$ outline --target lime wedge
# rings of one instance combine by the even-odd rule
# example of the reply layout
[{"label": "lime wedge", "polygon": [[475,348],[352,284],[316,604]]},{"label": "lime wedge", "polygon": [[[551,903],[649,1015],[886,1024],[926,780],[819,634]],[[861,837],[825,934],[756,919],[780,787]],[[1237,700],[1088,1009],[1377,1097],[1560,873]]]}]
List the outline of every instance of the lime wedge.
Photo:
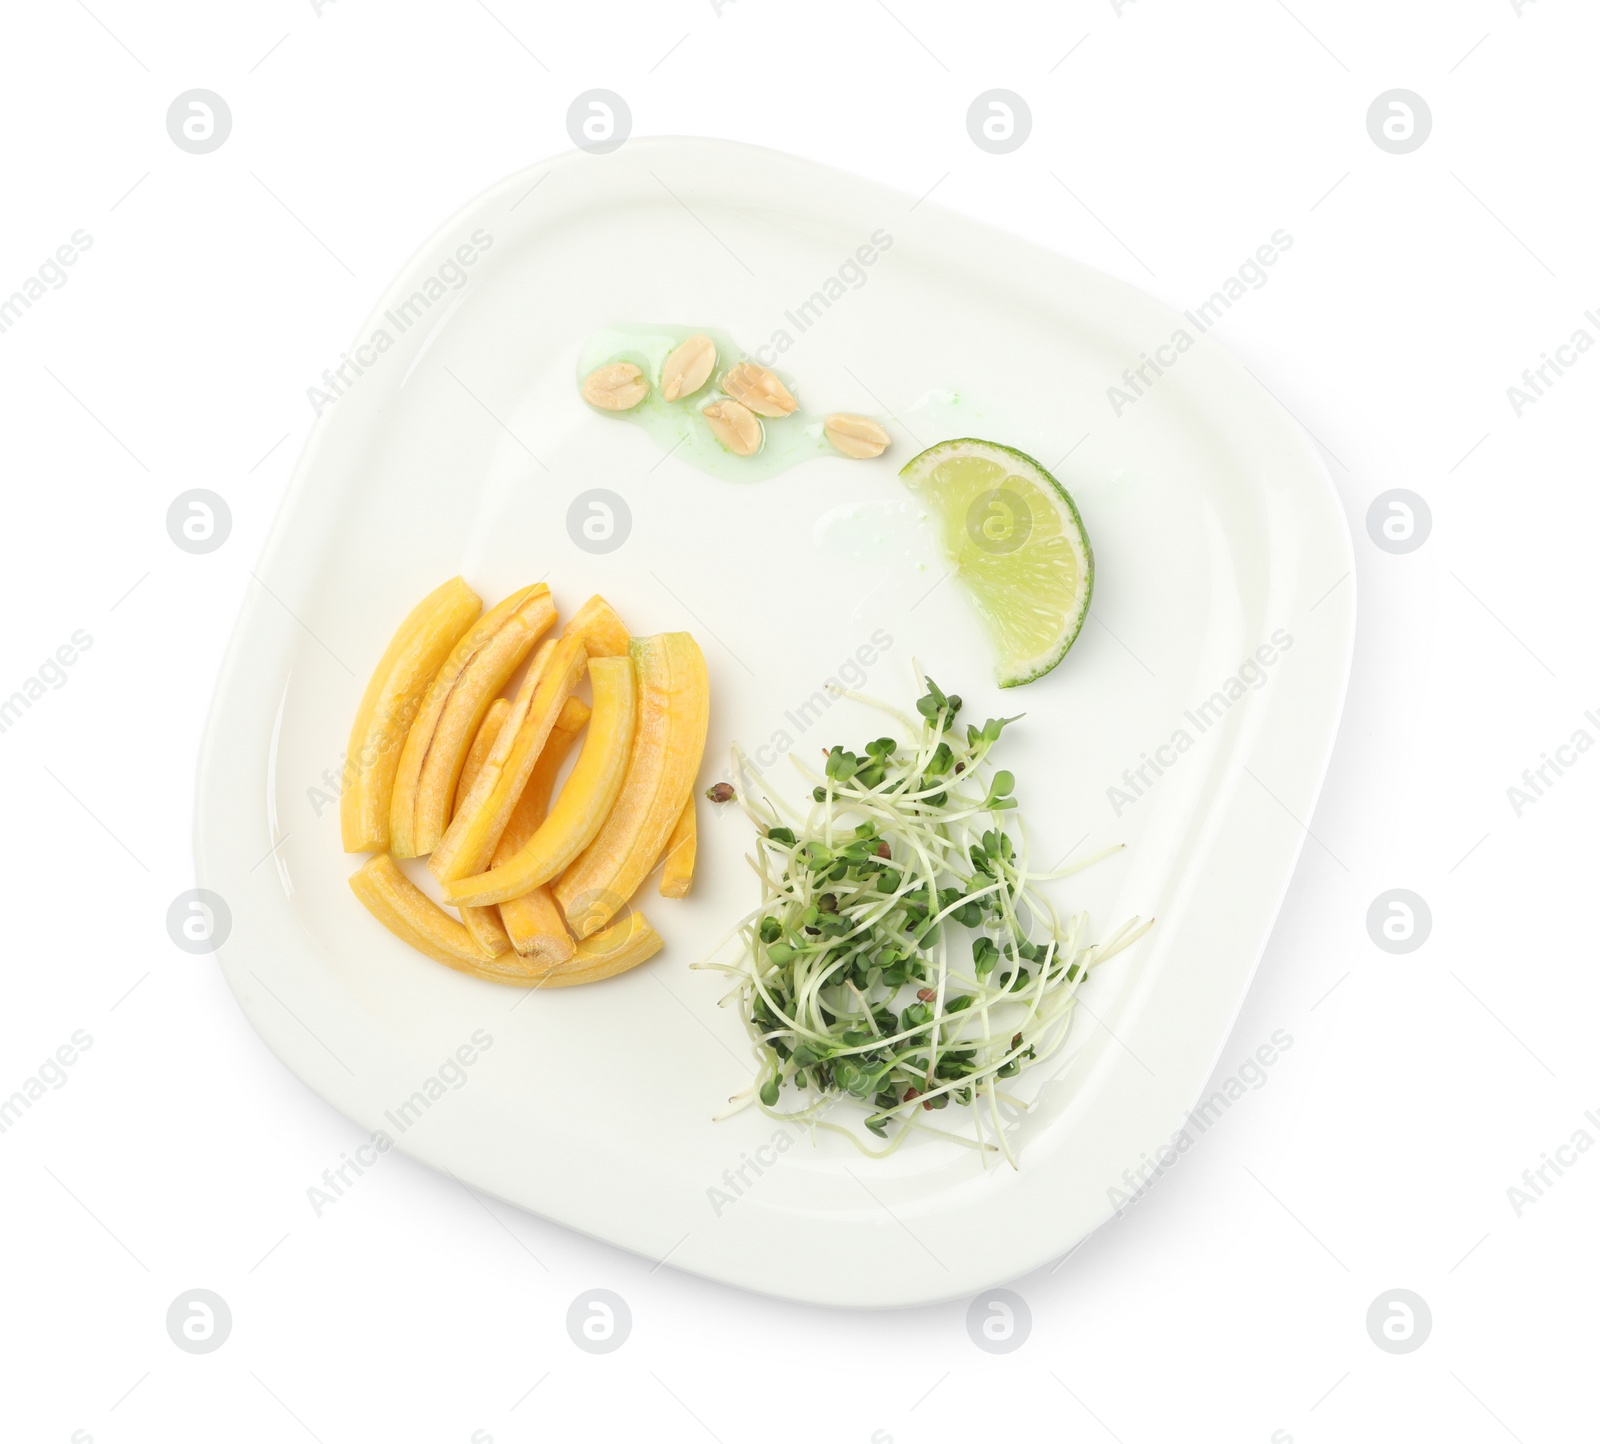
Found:
[{"label": "lime wedge", "polygon": [[937,519],[942,548],[967,590],[996,651],[996,677],[1002,687],[1015,687],[1035,680],[1052,670],[1072,646],[1084,622],[1093,588],[1094,560],[1088,537],[1073,499],[1049,472],[1026,454],[996,443],[970,438],[941,442],[912,459],[899,474]]}]

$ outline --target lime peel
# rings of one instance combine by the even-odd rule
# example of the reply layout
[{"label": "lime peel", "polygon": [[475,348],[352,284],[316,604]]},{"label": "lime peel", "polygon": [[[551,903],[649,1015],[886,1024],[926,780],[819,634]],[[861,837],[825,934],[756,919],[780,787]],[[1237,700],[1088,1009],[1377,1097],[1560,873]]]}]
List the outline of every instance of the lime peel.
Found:
[{"label": "lime peel", "polygon": [[906,464],[899,474],[913,494],[927,505],[936,522],[944,554],[963,584],[996,651],[996,680],[1001,687],[1015,687],[1039,679],[1058,665],[1080,633],[1093,595],[1094,555],[1076,503],[1058,480],[1034,459],[1013,448],[977,438],[959,438],[933,445]]}]

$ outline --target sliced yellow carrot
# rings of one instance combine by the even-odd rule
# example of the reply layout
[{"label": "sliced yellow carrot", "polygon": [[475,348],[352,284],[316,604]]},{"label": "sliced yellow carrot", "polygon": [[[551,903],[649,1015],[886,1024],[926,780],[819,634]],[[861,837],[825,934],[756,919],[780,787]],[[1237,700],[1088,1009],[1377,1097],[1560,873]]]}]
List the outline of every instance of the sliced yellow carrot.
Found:
[{"label": "sliced yellow carrot", "polygon": [[429,859],[429,869],[435,872],[452,855],[460,840],[460,829],[465,826],[470,814],[480,809],[493,790],[494,784],[509,758],[516,736],[525,720],[538,684],[547,670],[558,640],[549,638],[539,644],[528,665],[500,732],[469,787],[458,797],[450,825]]},{"label": "sliced yellow carrot", "polygon": [[587,668],[587,653],[582,635],[557,639],[535,659],[538,671],[531,665],[507,721],[464,804],[430,858],[429,867],[442,883],[477,874],[487,866],[560,712]]},{"label": "sliced yellow carrot", "polygon": [[510,699],[497,698],[488,709],[468,752],[457,787],[456,797],[452,809],[452,816],[466,796],[500,732],[510,709]]},{"label": "sliced yellow carrot", "polygon": [[428,956],[455,969],[497,981],[527,983],[531,976],[527,965],[512,951],[498,959],[480,949],[463,924],[450,917],[406,877],[394,860],[386,853],[373,856],[349,878],[352,890],[373,915],[397,937]]},{"label": "sliced yellow carrot", "polygon": [[629,631],[617,613],[603,597],[597,594],[588,599],[563,628],[563,635],[583,635],[590,657],[626,656],[631,638]]},{"label": "sliced yellow carrot", "polygon": [[545,988],[574,986],[602,980],[636,967],[659,951],[663,944],[659,935],[640,913],[630,911],[624,918],[578,943],[575,955],[570,961],[534,975],[535,985]]},{"label": "sliced yellow carrot", "polygon": [[397,770],[390,815],[390,852],[397,857],[423,856],[435,847],[449,820],[448,814],[468,748],[490,704],[539,639],[554,623],[557,615],[547,586],[541,583],[519,590],[493,608],[460,640],[434,680],[411,727]]},{"label": "sliced yellow carrot", "polygon": [[663,873],[658,890],[661,896],[671,898],[682,898],[689,892],[693,877],[697,851],[697,824],[694,792],[691,788],[690,795],[668,841],[664,855]]},{"label": "sliced yellow carrot", "polygon": [[561,911],[554,901],[547,886],[541,886],[521,896],[501,903],[497,910],[513,947],[536,967],[541,968],[567,962],[574,956],[577,945]]},{"label": "sliced yellow carrot", "polygon": [[[465,797],[503,725],[510,708],[509,699],[499,698],[492,703],[481,724],[469,750],[457,788],[457,800]],[[463,923],[476,942],[498,956],[511,946],[511,939],[496,910],[464,907],[458,909]]]},{"label": "sliced yellow carrot", "polygon": [[341,835],[345,851],[380,851],[388,847],[391,801],[397,767],[409,732],[428,687],[453,648],[481,612],[481,601],[459,575],[439,587],[414,608],[391,639],[365,690],[351,730],[345,773],[351,780],[341,799]]},{"label": "sliced yellow carrot", "polygon": [[495,866],[516,853],[537,831],[545,819],[561,766],[591,717],[591,708],[577,696],[570,696],[563,705],[525,785],[520,794],[493,856]]},{"label": "sliced yellow carrot", "polygon": [[587,663],[595,700],[586,740],[576,765],[544,823],[513,855],[483,873],[445,882],[444,895],[448,902],[484,906],[522,896],[555,877],[584,849],[602,827],[621,789],[634,732],[636,701],[632,661],[626,657],[594,657]]},{"label": "sliced yellow carrot", "polygon": [[684,632],[634,639],[630,645],[638,695],[637,718],[627,771],[617,800],[595,838],[552,887],[553,894],[580,940],[597,932],[611,921],[654,867],[686,803],[700,765],[708,724],[709,684],[703,656],[693,637]]},{"label": "sliced yellow carrot", "polygon": [[[526,956],[572,957],[573,944],[559,911],[544,888],[539,888],[547,907],[503,917],[497,908],[458,908],[462,920],[478,944],[498,955],[512,947]],[[496,855],[511,837],[527,840],[542,822],[560,765],[589,718],[589,705],[570,695],[550,731],[550,736],[503,832]],[[466,798],[511,709],[503,695],[488,710],[468,753],[455,796]],[[560,926],[558,938],[547,937],[551,913]],[[566,940],[565,954],[559,946]],[[511,928],[515,921],[520,933]]]},{"label": "sliced yellow carrot", "polygon": [[488,756],[503,727],[511,706],[510,699],[496,698],[486,713],[470,746],[457,786],[456,794],[452,807],[452,816],[460,807]]},{"label": "sliced yellow carrot", "polygon": [[475,943],[479,948],[497,958],[512,950],[512,943],[496,908],[481,908],[463,907],[458,909],[460,920]]},{"label": "sliced yellow carrot", "polygon": [[[532,837],[544,820],[559,769],[590,716],[590,708],[575,696],[566,701],[495,850],[495,864],[508,860]],[[506,900],[499,908],[500,918],[512,945],[518,952],[546,964],[568,960],[576,948],[564,920],[545,887],[540,886],[519,897]],[[463,916],[474,910],[462,907]]]}]

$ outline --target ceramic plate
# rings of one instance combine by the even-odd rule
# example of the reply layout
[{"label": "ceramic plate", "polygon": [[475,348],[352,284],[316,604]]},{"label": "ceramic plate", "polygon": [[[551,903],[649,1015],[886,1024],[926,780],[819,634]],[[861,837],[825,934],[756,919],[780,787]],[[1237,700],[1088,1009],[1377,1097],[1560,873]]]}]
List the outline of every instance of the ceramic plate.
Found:
[{"label": "ceramic plate", "polygon": [[[196,823],[197,875],[232,918],[218,957],[243,1010],[290,1070],[351,1119],[479,1189],[672,1266],[776,1295],[837,1305],[898,1306],[972,1293],[1055,1258],[1110,1216],[1125,1174],[1159,1152],[1197,1101],[1257,966],[1315,807],[1345,693],[1355,613],[1348,530],[1324,469],[1305,436],[1239,363],[1187,318],[1122,283],[976,222],[804,160],[725,143],[663,139],[559,159],[503,182],[443,226],[378,303],[322,407],[232,640],[203,746]],[[598,986],[528,993],[460,976],[404,948],[366,914],[348,889],[335,797],[351,714],[394,627],[424,592],[459,572],[489,601],[543,577],[566,612],[601,591],[638,632],[690,629],[707,651],[714,706],[701,788],[724,774],[735,738],[784,780],[788,761],[881,732],[871,713],[826,691],[832,679],[908,705],[917,661],[977,717],[1027,712],[1004,739],[1038,854],[1050,861],[1125,842],[1125,850],[1056,887],[1061,906],[1087,909],[1100,936],[1136,913],[1159,919],[1153,933],[1094,974],[1067,1049],[1028,1080],[1032,1107],[1013,1135],[1020,1167],[985,1166],[977,1151],[919,1137],[884,1162],[752,1112],[712,1121],[751,1077],[752,1058],[719,976],[689,968],[755,900],[746,822],[704,808],[699,873],[690,899],[640,898],[667,945],[649,965]],[[1093,611],[1073,652],[1043,681],[1002,695],[966,597],[945,575],[895,470],[926,444],[964,434],[1003,440],[1051,466],[1081,507],[1098,559]],[[822,457],[759,481],[725,480],[579,401],[574,372],[587,337],[619,321],[719,327],[791,378],[808,413],[847,410],[891,417],[892,451],[877,463]]]}]

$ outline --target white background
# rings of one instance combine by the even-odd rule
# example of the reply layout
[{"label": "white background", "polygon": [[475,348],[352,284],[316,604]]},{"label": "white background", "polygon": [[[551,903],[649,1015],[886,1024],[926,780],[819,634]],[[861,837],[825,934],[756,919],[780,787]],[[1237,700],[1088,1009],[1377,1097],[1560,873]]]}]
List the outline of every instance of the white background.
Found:
[{"label": "white background", "polygon": [[[11,941],[0,1027],[0,1094],[9,1094],[79,1028],[94,1043],[0,1141],[5,1248],[1,1433],[17,1440],[519,1440],[541,1438],[944,1440],[991,1434],[1121,1440],[1566,1440],[1590,1434],[1600,1150],[1584,1153],[1519,1215],[1506,1191],[1579,1129],[1600,1143],[1591,932],[1593,753],[1517,816],[1506,790],[1600,707],[1591,640],[1595,468],[1587,430],[1600,356],[1586,356],[1518,418],[1505,392],[1598,306],[1592,70],[1600,23],[1574,0],[1386,4],[1371,0],[1074,0],[1054,5],[666,3],[541,7],[524,0],[141,5],[63,0],[7,13],[1,297],[82,227],[94,245],[0,340],[5,511],[0,694],[9,695],[79,628],[94,644],[0,739]],[[704,1283],[540,1222],[392,1154],[319,1219],[305,1193],[362,1135],[293,1080],[251,1033],[210,960],[177,951],[164,930],[167,903],[189,885],[193,762],[216,670],[256,556],[313,416],[305,390],[347,345],[380,289],[437,222],[502,175],[568,147],[567,104],[592,86],[625,96],[638,134],[720,134],[806,154],[992,220],[1191,307],[1281,227],[1295,247],[1217,330],[1322,444],[1355,532],[1361,623],[1345,727],[1294,885],[1218,1077],[1282,1028],[1294,1046],[1152,1192],[1058,1266],[1013,1283],[1033,1314],[1026,1344],[999,1358],[969,1341],[961,1303],[883,1316],[796,1308]],[[212,556],[182,553],[164,530],[171,498],[200,485],[227,497],[234,533]],[[996,86],[1026,97],[1034,131],[1012,155],[986,155],[966,135],[969,101]],[[591,1287],[623,1296],[634,1328],[621,1350],[592,1358],[567,1339],[567,1305]],[[167,105],[193,86],[225,96],[234,130],[214,154],[190,156],[167,137]],[[229,1301],[233,1333],[214,1354],[181,1353],[164,1327],[169,1302],[197,1286]],[[1398,486],[1428,499],[1432,534],[1408,556],[1382,553],[1366,533],[1371,499]],[[1396,157],[1368,138],[1368,105],[1395,86],[1426,97],[1434,129],[1420,150]],[[1410,955],[1381,952],[1366,931],[1371,900],[1397,886],[1428,900],[1432,935]],[[1367,1335],[1368,1305],[1397,1286],[1428,1301],[1432,1333],[1415,1353],[1386,1354]]]}]

